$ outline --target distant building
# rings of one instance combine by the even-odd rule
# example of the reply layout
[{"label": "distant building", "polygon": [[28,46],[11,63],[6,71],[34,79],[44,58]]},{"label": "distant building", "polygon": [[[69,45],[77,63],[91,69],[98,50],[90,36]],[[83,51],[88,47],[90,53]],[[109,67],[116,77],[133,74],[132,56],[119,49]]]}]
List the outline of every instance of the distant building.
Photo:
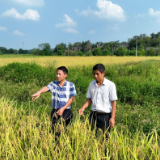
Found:
[{"label": "distant building", "polygon": [[[160,48],[158,47],[152,47],[155,51],[159,50]],[[147,52],[151,47],[147,47],[146,48]]]},{"label": "distant building", "polygon": [[128,43],[126,42],[121,42],[123,43],[119,43],[119,47],[123,47],[127,48],[128,47]]},{"label": "distant building", "polygon": [[72,49],[70,49],[74,52],[83,50],[82,49],[82,47],[72,47]]}]

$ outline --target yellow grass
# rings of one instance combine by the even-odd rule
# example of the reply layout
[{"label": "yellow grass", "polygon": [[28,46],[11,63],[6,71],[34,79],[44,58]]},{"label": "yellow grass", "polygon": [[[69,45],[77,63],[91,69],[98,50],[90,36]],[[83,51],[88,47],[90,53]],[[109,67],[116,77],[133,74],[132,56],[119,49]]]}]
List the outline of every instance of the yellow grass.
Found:
[{"label": "yellow grass", "polygon": [[0,66],[6,65],[6,64],[14,62],[19,62],[23,63],[28,62],[34,62],[42,66],[47,66],[47,65],[55,63],[55,65],[56,67],[61,66],[63,65],[68,67],[71,66],[78,66],[83,65],[81,66],[93,65],[97,63],[110,64],[114,64],[131,62],[135,62],[147,60],[152,59],[160,60],[160,57],[129,57],[131,56],[125,57],[105,56],[91,57],[63,57],[53,56],[49,57],[33,56],[18,56],[14,55],[16,56],[0,56]]},{"label": "yellow grass", "polygon": [[119,131],[115,128],[112,131],[110,137],[108,141],[104,140],[104,135],[99,131],[99,135],[95,136],[95,132],[90,131],[89,122],[86,116],[84,123],[77,117],[75,121],[65,129],[61,125],[61,135],[56,142],[54,138],[55,134],[51,132],[51,128],[50,119],[49,115],[45,112],[41,113],[40,118],[32,109],[29,113],[22,107],[17,109],[15,102],[8,101],[4,98],[0,98],[0,159],[3,160],[102,160],[145,160],[158,160],[160,156],[160,152],[159,137],[156,130],[148,134],[147,136],[140,131],[136,131],[134,135],[131,134],[129,130],[124,132],[123,130]]}]

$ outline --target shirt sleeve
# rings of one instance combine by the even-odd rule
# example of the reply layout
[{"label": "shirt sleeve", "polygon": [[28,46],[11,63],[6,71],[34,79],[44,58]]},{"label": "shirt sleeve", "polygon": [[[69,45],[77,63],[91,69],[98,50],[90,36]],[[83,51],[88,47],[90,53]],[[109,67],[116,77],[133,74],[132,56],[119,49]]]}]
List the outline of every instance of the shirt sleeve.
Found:
[{"label": "shirt sleeve", "polygon": [[109,99],[112,101],[114,101],[118,99],[116,89],[116,87],[114,83],[113,82],[110,88],[109,97]]},{"label": "shirt sleeve", "polygon": [[77,95],[74,83],[70,90],[70,97],[75,96]]},{"label": "shirt sleeve", "polygon": [[53,88],[53,82],[51,82],[46,86],[49,90],[50,92]]},{"label": "shirt sleeve", "polygon": [[89,88],[91,88],[89,84],[88,90],[86,96],[86,97],[90,99],[91,97],[91,89]]}]

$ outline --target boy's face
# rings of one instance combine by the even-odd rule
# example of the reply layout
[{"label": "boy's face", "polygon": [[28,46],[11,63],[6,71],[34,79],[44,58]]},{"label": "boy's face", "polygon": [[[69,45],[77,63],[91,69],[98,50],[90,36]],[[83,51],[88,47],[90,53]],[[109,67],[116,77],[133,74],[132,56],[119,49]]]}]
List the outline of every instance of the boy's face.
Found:
[{"label": "boy's face", "polygon": [[105,72],[102,72],[101,74],[101,72],[97,70],[93,70],[94,77],[97,82],[101,82],[104,78]]},{"label": "boy's face", "polygon": [[63,81],[66,77],[68,75],[61,70],[57,70],[57,72],[56,76],[58,81],[60,82]]}]

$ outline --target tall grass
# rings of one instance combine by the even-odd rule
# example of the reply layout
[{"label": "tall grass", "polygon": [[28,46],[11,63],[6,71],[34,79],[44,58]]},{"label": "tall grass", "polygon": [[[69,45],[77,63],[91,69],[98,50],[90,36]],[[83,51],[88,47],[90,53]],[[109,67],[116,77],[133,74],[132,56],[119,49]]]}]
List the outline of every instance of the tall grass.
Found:
[{"label": "tall grass", "polygon": [[155,129],[146,136],[144,133],[137,130],[133,136],[129,131],[123,131],[122,128],[119,132],[115,127],[112,131],[110,137],[108,141],[104,140],[104,136],[102,133],[95,136],[94,131],[93,132],[90,130],[89,123],[86,117],[82,123],[78,115],[74,122],[65,129],[61,125],[61,134],[59,140],[55,141],[54,133],[52,133],[50,119],[48,114],[44,111],[39,117],[34,110],[30,110],[28,103],[28,110],[25,110],[22,105],[20,108],[16,108],[17,103],[13,101],[8,101],[4,98],[0,98],[0,103],[0,159],[12,159],[17,160],[22,159],[40,159],[44,160],[49,159],[70,159],[68,160],[76,159],[80,160],[89,159],[98,160],[102,159],[123,160],[135,159],[139,160],[146,159],[160,159],[160,150],[159,137]]},{"label": "tall grass", "polygon": [[[160,120],[159,116],[160,112],[160,82],[160,61],[151,60],[149,61],[137,62],[131,63],[111,65],[105,65],[106,69],[105,77],[115,82],[117,88],[118,100],[117,110],[116,114],[117,128],[119,131],[122,126],[124,130],[129,130],[133,134],[136,132],[137,128],[142,131],[146,134],[150,132],[155,128],[160,136]],[[56,67],[54,63],[50,64],[46,67],[42,67],[34,63],[11,63],[6,66],[0,67],[0,97],[3,96],[9,100],[13,100],[17,102],[19,108],[22,104],[24,109],[28,109],[28,103],[30,103],[30,110],[36,110],[38,114],[42,114],[46,108],[45,112],[49,114],[51,111],[51,93],[49,92],[41,95],[41,96],[37,101],[33,102],[31,100],[31,95],[44,86],[45,86],[50,82],[56,79]],[[83,66],[79,67],[69,67],[69,72],[67,78],[67,80],[71,81],[76,85],[77,95],[72,105],[73,114],[76,115],[79,109],[83,104],[86,100],[86,94],[89,83],[93,80],[92,66]],[[90,107],[85,110],[85,115],[89,113]],[[76,117],[74,115],[74,120]]]},{"label": "tall grass", "polygon": [[128,62],[139,62],[141,61],[153,59],[154,60],[160,60],[160,57],[148,57],[142,56],[144,57],[126,56],[121,57],[111,56],[93,56],[89,57],[83,56],[78,57],[66,56],[42,56],[24,55],[0,55],[0,66],[2,66],[6,65],[10,63],[16,62],[23,63],[36,63],[41,66],[47,66],[54,61],[55,64],[56,62],[56,67],[61,66],[63,65],[68,67],[83,66],[94,65],[97,63],[102,63],[106,65],[109,64],[124,64]]}]

